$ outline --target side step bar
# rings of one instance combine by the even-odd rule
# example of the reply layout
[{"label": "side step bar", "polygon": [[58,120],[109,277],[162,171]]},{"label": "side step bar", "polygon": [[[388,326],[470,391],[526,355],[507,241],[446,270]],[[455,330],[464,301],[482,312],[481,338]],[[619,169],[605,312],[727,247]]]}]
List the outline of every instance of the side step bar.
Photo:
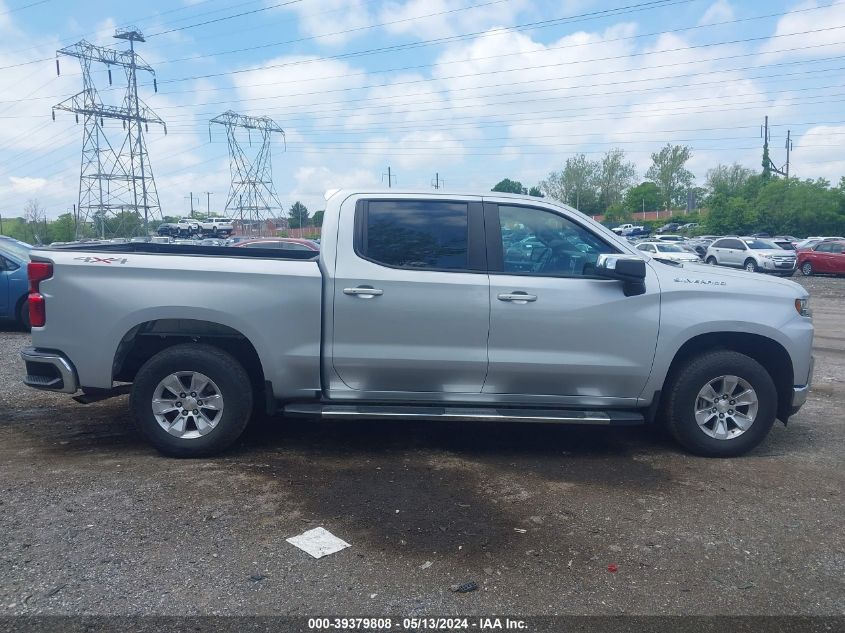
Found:
[{"label": "side step bar", "polygon": [[356,418],[366,419],[409,420],[492,421],[595,425],[643,425],[645,420],[643,414],[637,411],[609,410],[600,411],[596,410],[491,408],[424,406],[380,405],[347,405],[310,403],[300,404],[293,403],[284,406],[283,411],[286,415],[299,416],[313,416],[334,420]]}]

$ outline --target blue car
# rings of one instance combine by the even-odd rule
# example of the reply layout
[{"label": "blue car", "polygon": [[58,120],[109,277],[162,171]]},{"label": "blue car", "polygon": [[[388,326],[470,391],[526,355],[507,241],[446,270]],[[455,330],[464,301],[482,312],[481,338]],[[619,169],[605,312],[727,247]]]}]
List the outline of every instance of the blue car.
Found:
[{"label": "blue car", "polygon": [[0,237],[0,319],[12,319],[17,321],[24,327],[29,328],[29,315],[27,301],[28,290],[27,267],[31,246],[23,242],[8,238]]}]

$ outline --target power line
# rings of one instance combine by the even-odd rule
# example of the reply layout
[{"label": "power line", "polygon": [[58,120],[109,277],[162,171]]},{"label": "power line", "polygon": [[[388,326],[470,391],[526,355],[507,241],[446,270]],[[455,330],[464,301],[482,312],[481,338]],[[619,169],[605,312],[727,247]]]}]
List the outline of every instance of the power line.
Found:
[{"label": "power line", "polygon": [[288,1],[266,6],[256,9],[205,21],[185,26],[173,28],[151,34],[147,37],[155,37],[166,34],[193,28],[245,16],[262,12],[276,8],[289,5],[296,4],[303,0],[288,0]]}]

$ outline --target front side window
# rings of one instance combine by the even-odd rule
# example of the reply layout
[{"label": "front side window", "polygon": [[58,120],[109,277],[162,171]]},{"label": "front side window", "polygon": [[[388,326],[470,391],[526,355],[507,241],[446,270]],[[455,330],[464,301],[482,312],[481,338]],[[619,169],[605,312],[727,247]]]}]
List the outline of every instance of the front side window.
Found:
[{"label": "front side window", "polygon": [[503,273],[559,276],[575,276],[592,275],[599,255],[618,252],[591,232],[561,215],[543,209],[500,205],[499,210],[503,256]]},{"label": "front side window", "polygon": [[421,269],[464,270],[468,268],[468,203],[453,202],[405,200],[396,201],[376,200],[369,201],[367,211],[364,215],[360,249],[363,256],[377,263],[393,267]]}]

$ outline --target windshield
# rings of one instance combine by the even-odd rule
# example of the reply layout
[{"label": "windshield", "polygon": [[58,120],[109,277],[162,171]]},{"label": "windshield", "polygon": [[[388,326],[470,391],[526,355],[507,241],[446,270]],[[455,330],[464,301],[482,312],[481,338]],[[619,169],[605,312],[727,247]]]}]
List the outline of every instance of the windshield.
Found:
[{"label": "windshield", "polygon": [[656,245],[658,252],[677,253],[684,252],[684,249],[676,245],[672,244],[658,244]]},{"label": "windshield", "polygon": [[4,239],[0,239],[0,252],[4,252],[9,254],[18,259],[25,261],[29,259],[29,252],[32,246],[16,240]]},{"label": "windshield", "polygon": [[751,249],[760,250],[768,250],[770,249],[777,250],[780,248],[773,243],[768,241],[757,239],[747,239],[743,242]]}]

